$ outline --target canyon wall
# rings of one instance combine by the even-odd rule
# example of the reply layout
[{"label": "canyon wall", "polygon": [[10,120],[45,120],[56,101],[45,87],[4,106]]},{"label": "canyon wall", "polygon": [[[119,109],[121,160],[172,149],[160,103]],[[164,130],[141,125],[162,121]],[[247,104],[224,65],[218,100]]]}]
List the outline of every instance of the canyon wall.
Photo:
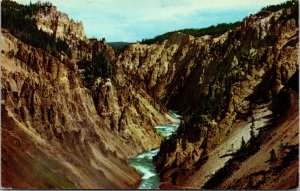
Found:
[{"label": "canyon wall", "polygon": [[[117,181],[109,180],[112,175],[122,177],[119,173],[126,169],[135,177],[137,177],[134,171],[130,169],[120,160],[114,157],[113,150],[106,149],[105,140],[115,139],[116,136],[112,134],[110,130],[103,126],[94,107],[93,102],[72,68],[58,61],[58,59],[43,53],[39,50],[22,43],[4,31],[2,31],[2,80],[2,124],[4,124],[2,144],[2,151],[7,154],[3,160],[3,170],[2,186],[18,188],[61,187],[85,187],[89,188],[98,187],[116,187],[122,185],[115,185]],[[122,186],[133,186],[137,183],[135,179],[128,176]],[[57,174],[68,180],[66,184],[48,178]],[[112,141],[108,146],[116,148]],[[115,172],[111,169],[114,163],[115,159]],[[41,181],[34,181],[38,176]]]},{"label": "canyon wall", "polygon": [[[281,91],[287,91],[289,79],[298,71],[298,28],[297,19],[291,16],[292,9],[286,9],[276,12],[261,12],[243,20],[241,27],[217,37],[206,36],[196,39],[184,46],[189,47],[184,51],[180,51],[181,57],[185,52],[187,59],[190,51],[194,48],[193,59],[184,64],[185,68],[179,70],[186,75],[181,75],[181,83],[174,86],[168,84],[164,90],[175,91],[168,100],[169,105],[186,114],[176,136],[162,143],[160,152],[155,159],[155,163],[163,181],[178,185],[195,188],[220,188],[225,189],[228,185],[217,187],[216,180],[220,182],[220,177],[227,177],[226,171],[231,167],[223,168],[226,163],[241,146],[241,142],[247,138],[246,142],[259,138],[252,135],[245,133],[235,134],[248,124],[254,123],[253,127],[262,128],[270,124],[261,123],[260,118],[253,118],[254,112],[262,103],[268,103],[263,109],[270,110],[271,116],[278,101],[278,96]],[[296,123],[291,128],[291,137],[274,139],[278,144],[283,142],[289,145],[298,145]],[[245,185],[234,186],[230,188],[254,188],[255,182],[250,181]],[[262,188],[274,189],[283,188],[275,183],[269,187],[267,183]],[[293,172],[292,179],[293,185],[297,184],[297,172]],[[289,119],[292,124],[297,122],[296,114],[293,119]],[[215,181],[210,182],[209,186],[204,184],[210,179]],[[276,122],[266,118],[272,124]],[[246,175],[247,171],[240,170]],[[264,115],[263,112],[256,115]],[[289,184],[283,187],[288,188]],[[297,166],[297,162],[292,165]],[[274,178],[274,174],[269,176]],[[241,125],[242,121],[246,123]]]},{"label": "canyon wall", "polygon": [[118,80],[100,79],[96,82],[96,94],[84,86],[83,78],[75,63],[66,59],[63,64],[59,59],[48,54],[41,50],[25,44],[11,35],[3,28],[1,37],[2,43],[1,57],[2,61],[1,69],[2,73],[2,129],[2,150],[3,154],[2,163],[2,186],[16,188],[133,188],[138,186],[139,176],[132,168],[128,167],[126,160],[140,152],[159,146],[161,139],[154,131],[154,125],[168,122],[168,115],[164,110],[160,110],[158,105],[154,108],[153,99],[138,87],[134,86],[128,81],[120,77]]}]

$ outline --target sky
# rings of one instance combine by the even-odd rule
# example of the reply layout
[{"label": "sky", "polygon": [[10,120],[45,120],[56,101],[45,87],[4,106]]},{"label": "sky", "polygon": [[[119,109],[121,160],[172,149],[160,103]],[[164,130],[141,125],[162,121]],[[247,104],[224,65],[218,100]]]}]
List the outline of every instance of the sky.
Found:
[{"label": "sky", "polygon": [[[89,38],[94,37],[100,39],[105,37],[107,42],[135,42],[147,38],[152,38],[163,33],[186,28],[201,28],[206,27],[220,23],[226,23],[240,21],[245,17],[258,11],[267,5],[283,3],[286,0],[72,0],[47,0],[57,7],[59,11],[67,13],[69,17],[77,21],[82,21],[84,25],[85,33]],[[30,0],[18,0],[14,0],[23,4],[29,4]],[[38,0],[31,0],[33,2]]]}]

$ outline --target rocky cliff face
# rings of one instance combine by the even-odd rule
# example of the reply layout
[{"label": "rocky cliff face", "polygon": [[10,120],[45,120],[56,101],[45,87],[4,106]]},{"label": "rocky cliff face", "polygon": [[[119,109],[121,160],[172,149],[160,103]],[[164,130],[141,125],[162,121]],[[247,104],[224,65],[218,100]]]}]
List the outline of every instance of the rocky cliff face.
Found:
[{"label": "rocky cliff face", "polygon": [[57,11],[57,9],[54,5],[50,7],[45,7],[38,12],[35,16],[36,21],[38,28],[53,35],[57,38],[66,39],[72,38],[74,39],[87,40],[87,38],[84,32],[83,22],[75,22],[72,18],[71,20],[69,19],[67,14]]},{"label": "rocky cliff face", "polygon": [[2,62],[1,68],[2,74],[2,119],[3,129],[2,150],[4,154],[2,158],[2,187],[23,188],[133,188],[137,186],[139,178],[136,172],[127,165],[126,160],[140,152],[159,146],[161,139],[154,133],[153,125],[168,121],[167,116],[161,111],[154,107],[150,103],[152,99],[141,90],[124,79],[113,83],[108,79],[100,79],[97,89],[97,100],[93,100],[93,92],[84,86],[81,75],[73,63],[66,60],[64,64],[58,59],[40,50],[25,44],[12,36],[2,29],[2,50],[1,54]]},{"label": "rocky cliff face", "polygon": [[[1,67],[2,71],[2,116],[4,127],[2,131],[5,137],[2,141],[2,149],[7,155],[2,159],[4,168],[2,186],[19,188],[60,187],[98,188],[112,187],[132,187],[137,184],[137,174],[126,166],[124,162],[116,157],[112,148],[117,149],[116,142],[111,142],[117,137],[101,122],[93,105],[93,101],[88,94],[78,76],[72,67],[63,64],[52,56],[43,54],[41,50],[26,45],[4,32],[2,38],[3,46],[2,57],[3,63]],[[126,177],[120,186],[114,179],[118,177],[122,179]],[[64,178],[61,182],[56,180],[56,174]],[[125,175],[129,172],[133,177]],[[40,180],[35,182],[36,177]],[[16,157],[13,153],[17,153]]]},{"label": "rocky cliff face", "polygon": [[[61,39],[67,42],[70,48],[70,53],[72,58],[76,60],[90,60],[95,52],[103,51],[112,62],[115,57],[114,52],[112,48],[106,44],[105,39],[99,41],[96,39],[88,39],[84,31],[83,22],[76,22],[72,19],[69,19],[68,15],[57,10],[56,6],[51,6],[49,7],[45,6],[40,8],[40,10],[33,17],[35,20],[37,28],[51,35],[56,39]],[[65,59],[66,55],[62,54]]]},{"label": "rocky cliff face", "polygon": [[[193,38],[180,34],[176,36],[175,50],[173,54],[180,62],[173,63],[165,59],[165,68],[175,68],[166,74],[164,80],[173,78],[172,82],[163,87],[161,92],[170,92],[165,94],[161,93],[161,99],[164,100],[164,95],[170,96],[167,103],[172,107],[184,112],[186,116],[176,136],[162,144],[159,155],[154,159],[158,170],[161,174],[162,180],[171,182],[178,185],[190,186],[187,180],[197,171],[198,175],[194,178],[193,187],[203,187],[205,182],[215,175],[231,157],[224,157],[238,150],[243,139],[251,140],[249,134],[254,131],[249,129],[248,133],[235,134],[245,126],[241,126],[240,121],[245,121],[250,124],[248,117],[253,120],[257,129],[270,124],[261,122],[259,118],[252,117],[255,108],[262,103],[270,104],[264,109],[275,107],[279,92],[287,86],[289,80],[298,69],[298,26],[295,18],[290,17],[291,9],[287,9],[276,12],[263,12],[249,17],[243,20],[242,26],[233,31],[229,31],[218,37],[206,36],[199,38]],[[167,47],[172,42],[172,38],[155,47]],[[292,138],[285,142],[288,144],[294,144]],[[155,73],[150,78],[157,77],[161,73]],[[293,181],[296,181],[296,174],[293,174]],[[292,136],[297,136],[297,129]],[[264,116],[263,112],[257,115]],[[172,75],[177,70],[177,75]],[[153,84],[150,80],[149,87]],[[234,140],[229,138],[234,135]],[[285,141],[281,138],[278,142]],[[250,182],[248,187],[253,187]],[[160,92],[158,87],[156,91]]]}]

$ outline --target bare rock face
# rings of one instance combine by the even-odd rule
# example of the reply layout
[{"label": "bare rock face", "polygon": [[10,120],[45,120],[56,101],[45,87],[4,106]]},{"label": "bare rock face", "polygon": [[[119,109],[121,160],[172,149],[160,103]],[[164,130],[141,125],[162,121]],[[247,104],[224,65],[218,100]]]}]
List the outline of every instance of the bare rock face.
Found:
[{"label": "bare rock face", "polygon": [[[73,59],[78,60],[90,60],[92,57],[92,53],[102,51],[109,57],[109,59],[113,61],[115,56],[112,48],[106,44],[105,40],[98,41],[97,39],[88,39],[84,31],[84,27],[82,22],[76,22],[72,19],[69,19],[68,15],[57,10],[56,6],[46,7],[41,7],[39,11],[34,16],[35,21],[38,28],[39,29],[51,35],[56,39],[61,39],[67,42],[70,48],[71,52],[70,52]],[[65,55],[66,53],[62,54]]]},{"label": "bare rock face", "polygon": [[[8,155],[2,160],[6,170],[3,174],[2,185],[6,187],[25,188],[59,188],[63,187],[74,188],[101,188],[134,187],[138,182],[138,175],[121,160],[115,156],[114,152],[116,148],[116,136],[108,129],[104,127],[93,105],[93,100],[89,96],[76,72],[71,68],[49,55],[44,54],[39,50],[24,44],[8,34],[3,33],[3,51],[1,56],[3,61],[1,66],[2,74],[2,117],[4,126],[3,131],[7,136],[3,139],[2,150]],[[63,177],[62,181],[57,181],[54,177]],[[120,177],[124,181],[117,181]],[[17,144],[11,144],[12,140]],[[18,155],[10,155],[15,152]]]},{"label": "bare rock face", "polygon": [[69,19],[67,14],[57,11],[57,8],[54,6],[51,7],[45,7],[38,12],[35,16],[37,23],[36,23],[38,28],[50,34],[55,36],[57,38],[66,39],[70,38],[74,38],[82,40],[87,40],[87,38],[84,32],[83,22],[75,22],[72,18],[71,20]]},{"label": "bare rock face", "polygon": [[[162,138],[154,132],[154,125],[168,123],[169,121],[165,110],[155,103],[152,97],[148,95],[145,91],[125,80],[126,79],[121,80],[122,76],[117,76],[117,80],[103,79],[99,78],[93,91],[96,95],[94,94],[95,106],[100,118],[108,128],[119,136],[124,142],[124,144],[129,144],[132,150],[128,150],[130,158],[140,152],[154,148],[159,147]],[[120,150],[116,153],[123,153],[123,150]]]},{"label": "bare rock face", "polygon": [[[36,15],[34,15],[34,19],[36,20],[36,24],[39,29],[51,35],[56,39],[61,39],[67,42],[70,48],[72,57],[75,59],[90,58],[92,54],[91,46],[89,46],[89,41],[84,32],[83,22],[76,23],[73,19],[70,20],[67,14],[61,12],[54,6],[49,7],[45,6],[40,8]],[[65,55],[66,53],[62,54]]]},{"label": "bare rock face", "polygon": [[172,35],[168,40],[161,44],[146,45],[140,44],[134,44],[124,51],[119,57],[116,64],[123,70],[126,75],[131,77],[134,80],[140,82],[144,89],[158,101],[162,100],[166,102],[169,100],[169,95],[177,94],[176,93],[180,84],[174,86],[176,79],[180,80],[189,75],[184,68],[189,67],[189,64],[193,64],[195,55],[192,53],[195,53],[193,46],[195,38],[185,34],[180,33]]},{"label": "bare rock face", "polygon": [[1,114],[3,127],[2,149],[3,153],[2,186],[17,188],[136,188],[140,178],[136,172],[126,164],[126,160],[140,152],[159,146],[161,139],[154,133],[153,125],[168,121],[163,111],[158,110],[150,105],[151,97],[144,95],[143,91],[135,88],[126,82],[121,86],[112,84],[110,80],[99,80],[97,100],[93,100],[92,92],[83,85],[82,76],[75,66],[67,61],[63,63],[53,56],[44,53],[41,49],[37,49],[19,41],[4,30],[2,30],[2,49],[1,56],[2,62],[1,66],[2,76],[2,110]]}]

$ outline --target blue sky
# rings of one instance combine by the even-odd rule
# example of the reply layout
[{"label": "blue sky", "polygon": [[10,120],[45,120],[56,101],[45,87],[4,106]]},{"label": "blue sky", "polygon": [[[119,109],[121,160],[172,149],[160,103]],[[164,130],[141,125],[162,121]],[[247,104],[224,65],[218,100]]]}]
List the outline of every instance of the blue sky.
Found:
[{"label": "blue sky", "polygon": [[[58,10],[67,13],[69,17],[77,21],[83,21],[86,35],[89,37],[106,38],[107,42],[114,42],[118,41],[131,42],[139,41],[145,38],[150,38],[167,32],[185,28],[201,28],[220,23],[227,22],[233,22],[241,20],[250,14],[258,11],[264,6],[283,2],[286,0],[76,0],[72,1],[68,0],[48,0],[54,5],[58,7]],[[28,4],[31,0],[15,0],[20,3]],[[32,0],[34,3],[36,0]]]}]

